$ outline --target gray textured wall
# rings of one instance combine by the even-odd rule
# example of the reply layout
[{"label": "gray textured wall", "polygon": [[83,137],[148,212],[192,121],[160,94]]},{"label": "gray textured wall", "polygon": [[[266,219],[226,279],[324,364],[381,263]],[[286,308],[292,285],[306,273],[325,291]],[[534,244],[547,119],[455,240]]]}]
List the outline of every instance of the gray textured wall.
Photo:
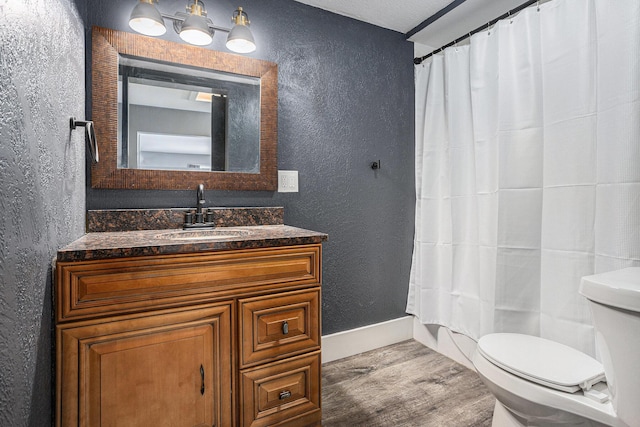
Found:
[{"label": "gray textured wall", "polygon": [[84,138],[81,132],[70,133],[69,117],[83,118],[85,105],[84,78],[84,34],[81,16],[72,0],[27,0],[23,1],[0,1],[0,294],[0,426],[50,426],[52,414],[52,317],[51,263],[58,248],[82,235],[84,229],[85,201]]},{"label": "gray textured wall", "polygon": [[[403,316],[408,285],[413,237],[414,195],[413,173],[414,167],[414,105],[413,48],[403,35],[288,0],[247,0],[241,3],[251,18],[253,33],[260,47],[251,56],[276,62],[279,67],[279,125],[278,168],[299,171],[300,193],[243,192],[207,192],[207,204],[218,206],[285,206],[285,223],[329,233],[329,240],[324,246],[323,335]],[[90,209],[194,206],[195,191],[140,191],[96,190],[87,188],[87,204]],[[127,19],[134,1],[88,0],[88,24],[128,31]],[[218,25],[227,26],[237,3],[225,0],[205,1],[210,15]],[[185,1],[165,0],[160,3],[161,10],[170,13],[183,10]],[[225,34],[216,34],[211,49],[224,50]],[[381,159],[382,169],[374,173],[368,164]],[[179,42],[178,37],[170,27],[164,38]]]}]

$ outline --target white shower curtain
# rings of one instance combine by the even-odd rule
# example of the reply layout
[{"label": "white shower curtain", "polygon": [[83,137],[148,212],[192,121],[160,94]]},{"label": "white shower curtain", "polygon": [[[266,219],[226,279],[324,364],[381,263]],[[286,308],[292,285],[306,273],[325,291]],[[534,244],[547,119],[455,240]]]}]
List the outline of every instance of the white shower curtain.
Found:
[{"label": "white shower curtain", "polygon": [[449,48],[416,69],[416,226],[407,312],[416,315],[422,323],[443,325],[474,338],[493,332],[521,332],[556,340],[592,355],[596,354],[588,306],[578,291],[581,276],[640,264],[640,0],[555,0],[530,8],[484,32],[474,35],[469,45]]}]

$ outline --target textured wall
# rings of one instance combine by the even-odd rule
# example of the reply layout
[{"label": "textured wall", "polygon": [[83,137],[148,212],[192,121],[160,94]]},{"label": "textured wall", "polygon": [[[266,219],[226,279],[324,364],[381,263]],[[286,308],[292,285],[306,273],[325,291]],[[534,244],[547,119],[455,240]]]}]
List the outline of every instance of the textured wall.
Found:
[{"label": "textured wall", "polygon": [[[252,22],[252,30],[259,46],[253,57],[277,62],[279,67],[279,125],[278,168],[299,170],[300,193],[243,192],[207,192],[207,204],[219,206],[285,206],[285,223],[329,233],[329,240],[324,246],[323,333],[327,334],[403,316],[406,301],[412,248],[414,207],[414,124],[413,46],[402,35],[288,0],[247,0],[242,3]],[[195,191],[140,191],[96,190],[87,188],[87,202],[90,209],[194,206]],[[127,19],[134,2],[122,0],[111,1],[88,0],[88,24],[128,31]],[[218,25],[227,26],[236,2],[224,0],[205,1],[210,15]],[[160,3],[161,10],[170,13],[183,10],[185,1],[165,0]],[[210,48],[223,50],[226,34],[217,34]],[[381,159],[382,169],[374,173],[368,164]],[[180,41],[170,27],[164,38]]]},{"label": "textured wall", "polygon": [[84,138],[81,133],[70,133],[69,120],[71,116],[84,118],[84,34],[79,12],[72,0],[39,0],[13,1],[0,1],[0,302],[0,426],[50,426],[52,414],[52,327],[51,262],[58,248],[83,234],[85,201]]}]

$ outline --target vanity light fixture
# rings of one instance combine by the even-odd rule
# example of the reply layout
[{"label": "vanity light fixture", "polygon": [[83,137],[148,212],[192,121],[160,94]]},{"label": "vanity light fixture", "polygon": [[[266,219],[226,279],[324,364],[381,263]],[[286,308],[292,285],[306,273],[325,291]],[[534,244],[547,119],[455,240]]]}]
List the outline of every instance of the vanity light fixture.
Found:
[{"label": "vanity light fixture", "polygon": [[234,26],[230,32],[227,39],[226,46],[229,50],[239,53],[249,53],[255,51],[256,47],[253,36],[249,28],[250,21],[249,21],[247,13],[243,11],[242,7],[238,7],[233,16],[232,19]]},{"label": "vanity light fixture", "polygon": [[166,33],[166,28],[161,14],[153,4],[155,0],[140,0],[131,13],[129,22],[129,26],[134,30],[145,35],[154,36],[159,36]]},{"label": "vanity light fixture", "polygon": [[135,31],[148,36],[162,36],[166,31],[164,19],[172,20],[175,31],[179,34],[180,38],[188,43],[200,46],[208,45],[212,42],[214,33],[216,30],[228,33],[226,47],[230,50],[237,53],[249,53],[256,50],[254,38],[249,28],[250,22],[246,13],[241,7],[234,11],[232,18],[234,25],[232,29],[215,26],[207,14],[204,4],[201,0],[189,0],[186,7],[187,13],[177,12],[173,15],[162,13],[157,9],[155,4],[159,0],[138,0],[137,4],[132,11],[130,16],[129,25]]},{"label": "vanity light fixture", "polygon": [[[207,13],[202,2],[198,0],[194,0],[193,4],[187,6],[188,15],[182,22],[178,24],[179,28],[175,28],[181,39],[191,44],[201,46],[207,45],[211,43],[213,39],[214,29],[209,28],[207,20]],[[174,28],[176,25],[178,21],[174,21]]]}]

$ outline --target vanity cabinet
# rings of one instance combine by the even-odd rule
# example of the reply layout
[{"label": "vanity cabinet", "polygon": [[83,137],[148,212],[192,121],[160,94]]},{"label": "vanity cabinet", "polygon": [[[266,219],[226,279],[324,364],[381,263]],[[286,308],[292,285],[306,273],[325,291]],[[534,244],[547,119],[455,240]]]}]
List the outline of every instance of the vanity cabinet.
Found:
[{"label": "vanity cabinet", "polygon": [[98,256],[80,260],[57,261],[56,268],[56,426],[320,426],[320,348],[321,244],[307,244],[268,248],[219,250],[102,259]]}]

